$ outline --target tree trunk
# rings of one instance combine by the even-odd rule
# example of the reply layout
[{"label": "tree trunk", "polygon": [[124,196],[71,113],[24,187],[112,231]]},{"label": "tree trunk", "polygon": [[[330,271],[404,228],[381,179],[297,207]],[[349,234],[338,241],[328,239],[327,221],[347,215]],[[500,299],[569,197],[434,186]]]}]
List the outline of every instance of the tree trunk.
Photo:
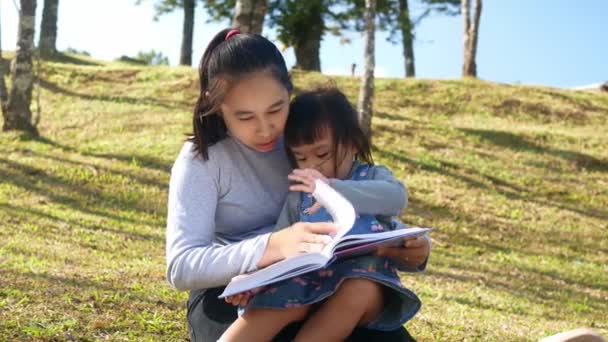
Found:
[{"label": "tree trunk", "polygon": [[[7,105],[8,97],[6,85],[4,76],[7,74],[8,62],[5,62],[2,53],[1,38],[0,40],[0,113],[4,116],[7,110]],[[1,36],[1,30],[0,31],[0,38]],[[0,17],[1,18],[1,12]],[[1,24],[1,19],[0,23]]]},{"label": "tree trunk", "polygon": [[8,98],[8,94],[6,85],[5,80],[5,76],[8,72],[9,61],[7,60],[5,61],[0,55],[0,111],[4,117],[7,112]]},{"label": "tree trunk", "polygon": [[239,29],[244,33],[251,33],[262,34],[264,19],[268,9],[268,0],[236,0],[235,13],[232,26]]},{"label": "tree trunk", "polygon": [[194,16],[196,4],[195,0],[184,0],[184,17],[182,39],[180,57],[179,65],[183,65],[192,66],[192,50],[193,40],[194,20]]},{"label": "tree trunk", "polygon": [[408,0],[399,0],[399,18],[402,35],[403,50],[403,54],[405,63],[405,77],[415,77],[415,62],[413,46],[414,35],[413,32],[413,26],[411,22],[409,11]]},{"label": "tree trunk", "polygon": [[57,32],[58,10],[59,0],[45,0],[44,3],[39,41],[39,49],[42,57],[51,57],[57,52],[56,47]]},{"label": "tree trunk", "polygon": [[15,63],[11,73],[12,88],[8,100],[6,113],[4,115],[5,120],[3,130],[20,130],[27,131],[37,136],[38,134],[36,127],[32,123],[32,114],[30,108],[32,94],[33,80],[33,71],[32,56],[34,48],[35,19],[36,7],[36,0],[21,0],[21,10],[19,18],[19,22]]},{"label": "tree trunk", "polygon": [[476,60],[476,55],[479,30],[479,26],[482,7],[482,0],[475,0],[475,5],[473,11],[473,20],[471,23],[470,12],[470,0],[462,0],[461,5],[461,10],[464,22],[464,52],[463,73],[463,77],[477,77]]},{"label": "tree trunk", "polygon": [[375,55],[375,28],[376,6],[376,0],[365,0],[366,11],[365,12],[365,68],[360,89],[358,104],[359,120],[364,133],[371,139],[371,122],[373,111],[374,81]]},{"label": "tree trunk", "polygon": [[[0,62],[1,64],[3,60],[2,53],[1,37],[1,24],[0,26]],[[1,9],[0,11],[0,19],[1,17]],[[1,19],[0,22],[1,23]]]},{"label": "tree trunk", "polygon": [[301,29],[300,34],[296,38],[294,44],[294,52],[296,59],[296,63],[295,67],[303,70],[314,71],[321,71],[320,58],[320,47],[323,34],[325,29],[323,15],[323,1],[318,0],[308,2],[303,13],[299,15],[300,24],[298,25]]}]

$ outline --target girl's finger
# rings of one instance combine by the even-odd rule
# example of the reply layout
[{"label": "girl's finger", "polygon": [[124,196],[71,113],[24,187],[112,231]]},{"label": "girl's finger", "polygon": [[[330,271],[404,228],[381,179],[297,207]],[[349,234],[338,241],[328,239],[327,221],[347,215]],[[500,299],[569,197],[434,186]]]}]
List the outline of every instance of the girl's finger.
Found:
[{"label": "girl's finger", "polygon": [[310,215],[312,215],[319,211],[322,207],[322,206],[319,202],[315,202],[311,207],[306,210],[306,213]]},{"label": "girl's finger", "polygon": [[315,189],[310,186],[301,184],[299,185],[291,185],[289,188],[290,191],[297,192],[313,193]]},{"label": "girl's finger", "polygon": [[239,302],[239,306],[242,307],[246,306],[249,300],[249,296],[242,296],[241,300]]},{"label": "girl's finger", "polygon": [[424,240],[414,239],[410,240],[405,241],[404,246],[408,248],[417,248],[425,246],[428,243]]},{"label": "girl's finger", "polygon": [[288,179],[292,181],[297,182],[308,184],[310,184],[314,183],[314,179],[313,178],[300,175],[296,175],[290,174],[289,176],[288,174]]},{"label": "girl's finger", "polygon": [[296,175],[301,176],[309,175],[311,169],[294,169],[292,172],[292,174]]},{"label": "girl's finger", "polygon": [[308,168],[310,169],[294,169],[292,172],[293,174],[317,179],[321,179],[324,180],[325,178],[318,170]]}]

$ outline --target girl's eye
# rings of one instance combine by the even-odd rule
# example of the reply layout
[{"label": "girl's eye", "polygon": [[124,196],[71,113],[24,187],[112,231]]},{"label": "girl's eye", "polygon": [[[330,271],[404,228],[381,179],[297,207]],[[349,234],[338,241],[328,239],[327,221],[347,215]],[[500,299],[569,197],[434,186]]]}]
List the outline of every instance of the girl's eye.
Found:
[{"label": "girl's eye", "polygon": [[305,162],[306,160],[306,158],[296,158],[296,161],[299,162]]},{"label": "girl's eye", "polygon": [[323,159],[327,157],[328,155],[328,153],[320,153],[322,154],[318,154],[317,157]]}]

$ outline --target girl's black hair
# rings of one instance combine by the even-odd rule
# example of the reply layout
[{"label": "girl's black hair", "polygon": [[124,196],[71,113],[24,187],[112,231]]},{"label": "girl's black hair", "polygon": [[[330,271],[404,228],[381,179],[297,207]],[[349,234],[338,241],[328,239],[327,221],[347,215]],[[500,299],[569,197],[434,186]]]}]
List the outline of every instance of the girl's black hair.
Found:
[{"label": "girl's black hair", "polygon": [[[357,151],[356,158],[369,164],[373,164],[370,141],[364,133],[359,124],[357,112],[342,92],[335,88],[324,88],[306,92],[295,97],[291,103],[284,134],[288,157],[293,166],[297,167],[295,158],[290,149],[292,147],[312,144],[320,138],[326,128],[333,134],[333,153],[338,153],[338,146],[354,146]],[[336,171],[340,159],[345,157],[336,155],[334,167]]]},{"label": "girl's black hair", "polygon": [[230,89],[241,77],[254,72],[267,72],[291,92],[292,85],[286,65],[282,55],[272,42],[260,35],[254,34],[240,33],[232,36],[226,41],[225,36],[233,29],[224,29],[215,35],[207,47],[199,64],[199,71],[200,93],[193,111],[193,134],[188,140],[194,143],[196,151],[201,155],[204,160],[208,160],[208,147],[227,137],[227,128],[220,114],[220,106],[226,94]]}]

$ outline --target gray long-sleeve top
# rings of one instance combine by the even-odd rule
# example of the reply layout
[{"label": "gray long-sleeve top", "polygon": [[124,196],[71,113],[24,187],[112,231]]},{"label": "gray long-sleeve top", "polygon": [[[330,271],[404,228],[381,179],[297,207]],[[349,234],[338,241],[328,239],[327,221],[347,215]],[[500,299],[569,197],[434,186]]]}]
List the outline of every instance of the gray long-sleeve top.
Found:
[{"label": "gray long-sleeve top", "polygon": [[282,207],[288,187],[287,175],[291,171],[282,145],[270,152],[259,152],[246,146],[233,137],[229,137],[209,147],[209,159],[205,161],[194,152],[192,143],[185,143],[172,169],[169,193],[166,243],[167,279],[174,288],[192,290],[226,285],[236,275],[254,270],[264,251],[270,234]]}]

